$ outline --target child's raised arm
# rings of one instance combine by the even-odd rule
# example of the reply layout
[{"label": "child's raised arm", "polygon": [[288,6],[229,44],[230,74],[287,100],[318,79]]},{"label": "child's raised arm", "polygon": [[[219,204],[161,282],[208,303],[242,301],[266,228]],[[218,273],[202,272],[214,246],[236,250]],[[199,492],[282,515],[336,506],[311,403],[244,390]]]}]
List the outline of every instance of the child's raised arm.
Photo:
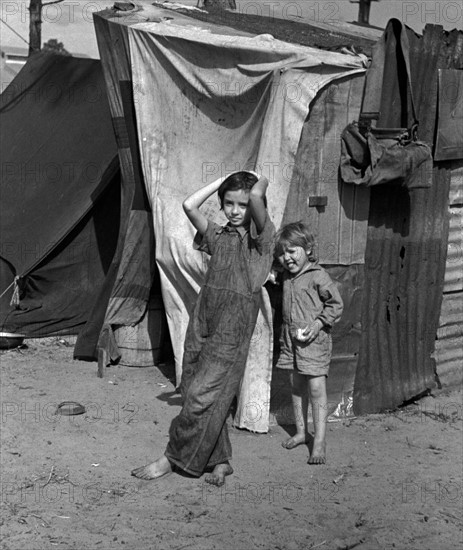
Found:
[{"label": "child's raised arm", "polygon": [[199,208],[213,193],[217,191],[226,177],[222,177],[209,184],[201,188],[185,199],[183,203],[183,208],[187,216],[198,232],[202,235],[204,235],[207,229],[208,220],[201,212]]},{"label": "child's raised arm", "polygon": [[250,198],[249,200],[252,218],[253,218],[259,233],[262,231],[265,223],[267,212],[265,204],[265,195],[269,183],[267,177],[254,173],[258,177],[258,181],[253,186],[250,192]]}]

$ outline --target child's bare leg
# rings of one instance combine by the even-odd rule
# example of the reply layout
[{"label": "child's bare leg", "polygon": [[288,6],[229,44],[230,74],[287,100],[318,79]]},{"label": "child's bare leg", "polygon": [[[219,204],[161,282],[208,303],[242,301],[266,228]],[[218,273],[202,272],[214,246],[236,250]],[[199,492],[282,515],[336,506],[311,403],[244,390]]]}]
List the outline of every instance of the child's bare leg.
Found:
[{"label": "child's bare leg", "polygon": [[292,449],[299,445],[308,442],[307,420],[308,402],[307,377],[295,371],[291,373],[293,413],[294,413],[296,428],[296,434],[292,437],[282,442],[282,446],[287,449]]},{"label": "child's bare leg", "polygon": [[205,481],[210,484],[218,486],[224,485],[225,477],[232,474],[233,470],[231,466],[228,462],[224,462],[226,463],[216,465],[213,470],[213,472],[205,476]]},{"label": "child's bare leg", "polygon": [[152,463],[136,469],[132,470],[131,475],[141,479],[148,480],[156,479],[167,475],[172,472],[172,467],[170,463],[164,455]]},{"label": "child's bare leg", "polygon": [[311,401],[314,426],[314,439],[312,452],[308,462],[310,464],[324,464],[326,461],[326,443],[325,439],[326,433],[327,409],[326,376],[318,376],[316,377],[309,377],[308,383]]}]

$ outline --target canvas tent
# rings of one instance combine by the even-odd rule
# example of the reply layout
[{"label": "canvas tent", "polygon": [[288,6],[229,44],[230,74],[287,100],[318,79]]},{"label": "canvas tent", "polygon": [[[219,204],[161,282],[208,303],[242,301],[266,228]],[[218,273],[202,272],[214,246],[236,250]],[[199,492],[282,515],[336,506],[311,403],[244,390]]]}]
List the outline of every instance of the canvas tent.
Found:
[{"label": "canvas tent", "polygon": [[0,303],[0,332],[5,335],[36,337],[60,334],[76,334],[88,318],[89,311],[102,286],[112,261],[117,243],[119,226],[120,180],[119,163],[100,61],[41,53],[32,57],[0,97],[0,152],[1,156],[0,221],[1,242],[0,265],[1,298]]}]

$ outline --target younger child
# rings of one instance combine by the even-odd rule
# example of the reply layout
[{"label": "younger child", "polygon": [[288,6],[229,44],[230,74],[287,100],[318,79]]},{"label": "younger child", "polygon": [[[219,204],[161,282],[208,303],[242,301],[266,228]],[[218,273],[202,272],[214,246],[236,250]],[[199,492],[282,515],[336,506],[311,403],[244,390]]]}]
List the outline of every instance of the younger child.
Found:
[{"label": "younger child", "polygon": [[326,271],[318,264],[314,250],[314,238],[306,225],[301,222],[285,225],[276,235],[275,256],[284,269],[283,278],[283,323],[281,341],[281,351],[277,367],[291,370],[292,395],[293,407],[297,430],[295,435],[282,443],[283,448],[291,449],[309,440],[307,424],[308,402],[310,397],[314,427],[314,439],[309,464],[324,464],[326,451],[325,437],[327,413],[327,402],[326,383],[332,351],[331,328],[340,318],[343,308],[342,300],[336,286]]},{"label": "younger child", "polygon": [[[134,470],[131,474],[142,479],[155,479],[166,475],[176,469],[197,477],[208,471],[206,482],[220,486],[233,471],[229,462],[232,452],[226,424],[226,419],[233,400],[239,389],[259,309],[261,289],[270,270],[273,255],[274,227],[267,213],[265,195],[268,184],[267,179],[252,172],[240,171],[219,179],[196,191],[183,202],[184,212],[197,231],[195,247],[211,256],[205,280],[189,323],[185,340],[182,378],[180,386],[183,403],[180,413],[172,422],[169,433],[169,442],[164,454],[152,463]],[[214,192],[218,193],[220,204],[228,223],[222,227],[207,219],[199,208]]]}]

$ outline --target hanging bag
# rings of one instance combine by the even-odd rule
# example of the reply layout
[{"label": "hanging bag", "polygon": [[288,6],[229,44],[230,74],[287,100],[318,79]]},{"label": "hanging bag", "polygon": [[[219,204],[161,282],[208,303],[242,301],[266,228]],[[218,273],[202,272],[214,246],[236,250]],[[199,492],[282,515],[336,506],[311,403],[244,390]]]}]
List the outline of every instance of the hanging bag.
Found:
[{"label": "hanging bag", "polygon": [[[358,122],[350,123],[341,134],[341,151],[340,172],[343,182],[369,186],[390,183],[404,185],[409,188],[430,187],[432,182],[432,156],[430,147],[417,139],[418,121],[416,115],[410,76],[409,43],[405,26],[398,19],[390,19],[384,33],[374,50],[372,64],[367,73],[362,110]],[[392,35],[398,36],[396,44],[397,57],[402,60],[406,75],[406,101],[410,106],[409,127],[397,128],[378,128],[376,123],[379,119],[387,48],[387,43]]]}]

